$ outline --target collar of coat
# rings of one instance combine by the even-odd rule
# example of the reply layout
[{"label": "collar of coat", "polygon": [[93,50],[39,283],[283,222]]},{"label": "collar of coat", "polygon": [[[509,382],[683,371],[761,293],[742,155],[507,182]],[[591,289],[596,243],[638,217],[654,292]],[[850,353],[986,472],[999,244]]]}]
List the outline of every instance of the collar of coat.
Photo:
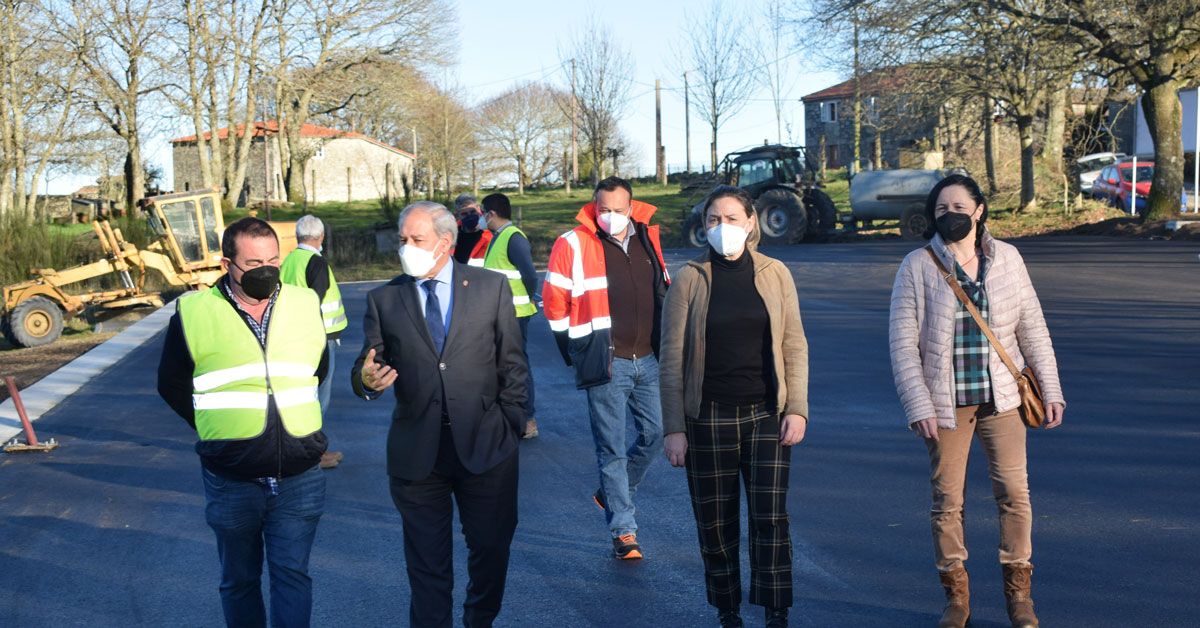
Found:
[{"label": "collar of coat", "polygon": [[[651,218],[657,210],[656,206],[636,200],[631,200],[631,213],[630,217],[631,221],[643,224],[648,224]],[[586,227],[592,232],[598,231],[599,227],[597,221],[596,208],[594,202],[589,202],[581,208],[576,216],[576,220],[582,225]]]},{"label": "collar of coat", "polygon": [[[929,244],[933,247],[934,251],[948,268],[953,268],[957,260],[943,238],[940,233],[934,235]],[[982,225],[983,233],[981,240],[981,246],[983,255],[993,263],[995,262],[996,246],[996,240],[990,233],[986,225]]]},{"label": "collar of coat", "polygon": [[[710,251],[707,247],[704,252],[699,256],[689,261],[688,265],[694,267],[700,271],[706,276],[711,275],[711,268]],[[754,267],[755,274],[759,272],[768,266],[774,259],[758,252],[755,247],[750,247],[749,251]]]}]

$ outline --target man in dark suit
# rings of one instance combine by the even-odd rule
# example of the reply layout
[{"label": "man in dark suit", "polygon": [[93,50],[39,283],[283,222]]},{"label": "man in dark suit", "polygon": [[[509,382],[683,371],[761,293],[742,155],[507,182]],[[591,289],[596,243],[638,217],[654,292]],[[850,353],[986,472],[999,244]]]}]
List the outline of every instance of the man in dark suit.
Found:
[{"label": "man in dark suit", "polygon": [[450,627],[452,622],[452,496],[456,500],[467,545],[469,578],[463,620],[467,627],[491,626],[501,607],[511,543],[517,520],[518,446],[526,419],[528,368],[508,282],[503,275],[457,263],[452,258],[458,226],[453,215],[441,204],[424,201],[407,206],[399,217],[400,255],[405,274],[369,293],[364,323],[365,344],[351,374],[355,393],[371,401],[392,387],[396,401],[387,441],[387,462],[392,498],[403,519],[405,557],[411,590],[410,624],[415,627]]}]

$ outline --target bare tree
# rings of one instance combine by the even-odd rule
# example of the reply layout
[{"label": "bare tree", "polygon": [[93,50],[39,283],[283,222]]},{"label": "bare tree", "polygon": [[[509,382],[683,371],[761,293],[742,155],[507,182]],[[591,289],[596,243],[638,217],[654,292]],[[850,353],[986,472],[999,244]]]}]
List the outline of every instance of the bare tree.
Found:
[{"label": "bare tree", "polygon": [[698,78],[690,84],[693,91],[691,103],[694,110],[706,119],[711,129],[710,160],[713,171],[718,167],[718,131],[723,124],[746,105],[757,84],[754,47],[747,45],[747,25],[739,12],[727,10],[723,0],[712,0],[702,15],[689,16],[685,30],[687,46],[679,63]]},{"label": "bare tree", "polygon": [[795,82],[796,74],[790,71],[786,58],[791,47],[788,41],[790,33],[790,24],[785,14],[783,4],[776,2],[770,2],[765,5],[761,17],[763,37],[759,39],[756,64],[763,69],[758,78],[762,85],[768,89],[774,110],[777,130],[777,143],[783,143],[783,113],[784,105]]},{"label": "bare tree", "polygon": [[1182,107],[1178,97],[1179,90],[1200,78],[1200,4],[1194,0],[1104,0],[1050,0],[1034,3],[1005,0],[991,0],[998,9],[1010,15],[1059,26],[1057,43],[1084,46],[1088,53],[1107,60],[1130,75],[1142,91],[1141,101],[1155,150],[1155,173],[1144,217],[1149,220],[1163,219],[1180,212],[1180,193],[1183,183]]},{"label": "bare tree", "polygon": [[523,194],[526,186],[544,184],[557,167],[569,139],[569,121],[555,102],[570,97],[570,94],[556,94],[552,87],[539,83],[525,83],[513,87],[482,104],[477,111],[481,140],[514,164],[519,194]]},{"label": "bare tree", "polygon": [[[612,30],[598,22],[594,16],[590,16],[581,28],[574,33],[569,43],[559,53],[564,68],[568,67],[570,60],[574,59],[577,72],[575,91],[581,130],[589,145],[593,185],[601,178],[602,162],[618,135],[618,124],[626,111],[634,64],[630,52],[620,44]],[[565,111],[570,111],[570,101],[562,104]]]},{"label": "bare tree", "polygon": [[55,158],[59,146],[70,140],[69,126],[78,119],[77,87],[81,72],[68,50],[50,35],[48,8],[41,4],[6,0],[0,3],[0,217],[11,212],[25,220],[35,219],[38,186]]},{"label": "bare tree", "polygon": [[57,34],[84,71],[83,96],[98,120],[123,140],[126,147],[125,167],[125,205],[131,210],[144,195],[146,183],[142,151],[142,112],[149,106],[149,100],[161,91],[166,77],[159,67],[158,48],[166,31],[166,0],[78,0],[53,12]]},{"label": "bare tree", "polygon": [[345,77],[347,72],[365,64],[385,60],[414,63],[438,60],[445,56],[448,30],[453,14],[440,0],[272,0],[272,20],[275,56],[274,63],[275,98],[279,111],[284,179],[289,202],[301,202],[305,195],[303,169],[310,152],[301,143],[301,129],[311,116],[330,113],[347,106],[358,96],[371,90],[371,86],[361,86],[362,90],[350,90],[341,102],[326,102],[321,97],[323,87]]},{"label": "bare tree", "polygon": [[[261,77],[260,51],[271,0],[237,0],[233,2],[214,0],[182,0],[182,16],[176,20],[173,35],[178,63],[171,63],[170,67],[182,67],[181,82],[165,92],[180,111],[189,117],[196,132],[195,146],[203,185],[223,187],[225,205],[233,206],[244,185],[253,133],[246,130],[253,129],[258,112]],[[234,131],[224,137],[218,132],[222,127]]]}]

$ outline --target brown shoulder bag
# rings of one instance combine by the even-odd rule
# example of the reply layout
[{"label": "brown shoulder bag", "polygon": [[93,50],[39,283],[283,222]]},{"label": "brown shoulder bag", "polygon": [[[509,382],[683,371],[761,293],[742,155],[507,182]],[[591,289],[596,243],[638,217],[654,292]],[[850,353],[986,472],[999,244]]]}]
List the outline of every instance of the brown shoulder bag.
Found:
[{"label": "brown shoulder bag", "polygon": [[953,275],[942,262],[930,245],[926,249],[946,281],[958,299],[970,313],[1016,381],[1021,401],[1019,413],[1026,425],[1031,428],[1041,427],[1045,420],[1045,405],[1037,378],[1031,367],[1027,366],[1019,372],[1016,366]]}]

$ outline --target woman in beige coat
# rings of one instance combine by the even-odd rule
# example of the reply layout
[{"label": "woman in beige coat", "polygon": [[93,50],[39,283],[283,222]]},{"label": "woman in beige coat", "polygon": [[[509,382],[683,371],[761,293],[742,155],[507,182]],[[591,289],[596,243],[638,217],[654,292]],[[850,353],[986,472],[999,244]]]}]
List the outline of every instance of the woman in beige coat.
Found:
[{"label": "woman in beige coat", "polygon": [[1052,344],[1039,302],[1020,254],[1013,246],[993,238],[986,229],[987,203],[976,181],[964,175],[951,175],[935,185],[926,202],[930,244],[907,255],[897,273],[891,298],[890,347],[895,383],[911,430],[924,440],[930,457],[933,494],[931,517],[936,563],[947,600],[939,627],[962,627],[970,616],[962,510],[966,467],[973,434],[983,446],[998,508],[1001,540],[999,550],[1009,617],[1014,627],[1037,627],[1031,596],[1031,510],[1026,465],[1026,428],[1018,413],[1020,398],[1015,380],[938,269],[930,249],[953,274],[1018,368],[1033,367],[1047,405],[1047,429],[1061,425],[1065,406]]},{"label": "woman in beige coat", "polygon": [[660,364],[660,382],[666,455],[673,466],[685,466],[705,571],[707,599],[717,610],[721,626],[742,626],[739,610],[741,595],[739,539],[740,497],[739,480],[744,480],[748,510],[751,572],[750,603],[764,607],[767,627],[785,626],[792,601],[792,555],[786,506],[791,448],[803,439],[807,422],[807,349],[794,280],[785,265],[753,250],[759,234],[752,200],[738,188],[720,186],[707,197],[704,205],[710,249],[679,271],[664,302]]}]

